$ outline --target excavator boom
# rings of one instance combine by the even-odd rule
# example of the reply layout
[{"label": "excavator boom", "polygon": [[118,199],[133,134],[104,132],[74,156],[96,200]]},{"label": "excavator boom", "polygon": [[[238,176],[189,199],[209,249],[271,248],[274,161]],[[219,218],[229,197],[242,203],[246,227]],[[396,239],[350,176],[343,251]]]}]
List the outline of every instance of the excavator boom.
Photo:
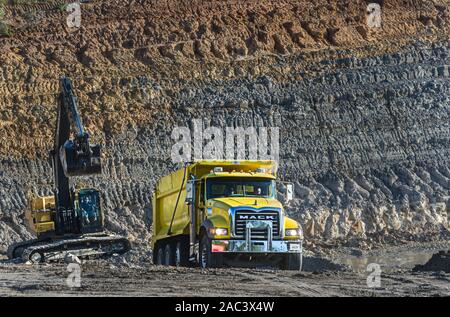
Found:
[{"label": "excavator boom", "polygon": [[[100,174],[101,170],[100,145],[95,145],[91,146],[89,142],[89,135],[85,130],[78,110],[77,99],[73,91],[72,83],[66,76],[60,79],[60,85],[61,89],[57,124],[55,136],[55,148],[52,153],[55,161],[61,161],[61,166],[66,177]],[[71,121],[76,130],[76,134],[74,139],[70,139],[70,131]]]}]

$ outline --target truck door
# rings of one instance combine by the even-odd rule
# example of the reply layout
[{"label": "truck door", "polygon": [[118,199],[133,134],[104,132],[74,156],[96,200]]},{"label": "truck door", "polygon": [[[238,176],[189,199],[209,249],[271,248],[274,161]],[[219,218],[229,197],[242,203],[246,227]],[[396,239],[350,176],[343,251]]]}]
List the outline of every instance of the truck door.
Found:
[{"label": "truck door", "polygon": [[197,233],[200,228],[200,226],[203,221],[206,217],[205,202],[205,180],[201,179],[197,184],[196,192],[197,194],[196,200],[197,204],[197,219],[201,220],[197,222]]}]

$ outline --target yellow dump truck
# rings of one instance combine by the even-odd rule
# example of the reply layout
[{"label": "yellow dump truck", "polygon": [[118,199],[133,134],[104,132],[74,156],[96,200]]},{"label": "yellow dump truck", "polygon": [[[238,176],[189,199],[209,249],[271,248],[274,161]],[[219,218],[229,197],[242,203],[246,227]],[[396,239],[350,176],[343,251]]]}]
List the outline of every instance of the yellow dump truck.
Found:
[{"label": "yellow dump truck", "polygon": [[[243,265],[260,261],[264,263],[291,270],[301,270],[302,262],[302,247],[303,233],[299,224],[285,215],[282,204],[277,200],[276,185],[277,181],[275,161],[197,161],[160,179],[156,186],[153,196],[153,235],[152,242],[154,264],[183,266],[197,263],[202,267],[220,267],[225,264],[232,265]],[[292,184],[286,184],[286,199],[292,199]]]}]

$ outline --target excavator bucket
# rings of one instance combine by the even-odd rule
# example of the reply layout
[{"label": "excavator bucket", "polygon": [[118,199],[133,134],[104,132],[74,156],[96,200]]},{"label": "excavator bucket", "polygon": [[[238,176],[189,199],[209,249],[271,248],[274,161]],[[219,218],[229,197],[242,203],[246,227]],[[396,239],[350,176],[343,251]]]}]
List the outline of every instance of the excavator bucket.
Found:
[{"label": "excavator bucket", "polygon": [[90,146],[88,145],[83,149],[78,146],[76,142],[71,141],[67,141],[60,149],[60,157],[64,171],[64,172],[67,177],[88,175],[97,174],[101,173],[100,145]]}]

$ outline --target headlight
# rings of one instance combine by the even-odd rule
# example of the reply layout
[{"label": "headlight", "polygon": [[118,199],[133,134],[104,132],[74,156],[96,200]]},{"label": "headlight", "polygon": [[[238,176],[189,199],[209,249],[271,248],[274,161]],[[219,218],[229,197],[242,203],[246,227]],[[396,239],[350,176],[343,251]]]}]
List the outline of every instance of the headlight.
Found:
[{"label": "headlight", "polygon": [[224,236],[228,235],[228,229],[224,228],[211,228],[210,231],[211,235],[218,236]]},{"label": "headlight", "polygon": [[285,234],[285,236],[289,237],[296,236],[301,236],[301,232],[302,233],[300,228],[296,228],[298,229],[286,229]]}]

